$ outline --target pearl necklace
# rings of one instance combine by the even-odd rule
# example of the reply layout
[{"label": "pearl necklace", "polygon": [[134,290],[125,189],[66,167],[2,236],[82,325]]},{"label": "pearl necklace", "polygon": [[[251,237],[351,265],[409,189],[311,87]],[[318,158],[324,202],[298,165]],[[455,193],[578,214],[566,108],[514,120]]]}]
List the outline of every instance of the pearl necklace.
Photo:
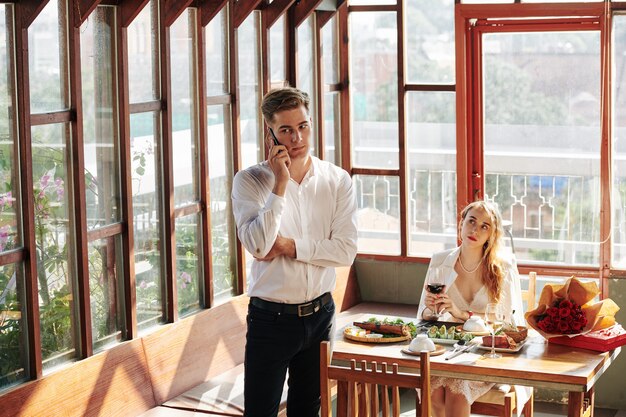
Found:
[{"label": "pearl necklace", "polygon": [[459,264],[464,272],[468,274],[472,274],[477,271],[480,266],[481,266],[483,259],[482,257],[481,259],[474,269],[470,271],[463,265],[462,258],[461,254],[459,254],[459,259],[458,257]]}]

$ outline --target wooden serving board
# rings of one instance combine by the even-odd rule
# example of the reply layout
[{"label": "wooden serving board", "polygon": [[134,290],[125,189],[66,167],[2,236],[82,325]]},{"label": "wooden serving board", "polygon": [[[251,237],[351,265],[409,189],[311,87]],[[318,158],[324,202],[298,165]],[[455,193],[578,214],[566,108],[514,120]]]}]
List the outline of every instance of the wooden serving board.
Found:
[{"label": "wooden serving board", "polygon": [[399,342],[406,341],[411,339],[411,335],[407,335],[392,337],[371,338],[359,336],[354,335],[350,334],[350,329],[346,328],[344,331],[344,337],[349,340],[367,343],[394,343]]}]

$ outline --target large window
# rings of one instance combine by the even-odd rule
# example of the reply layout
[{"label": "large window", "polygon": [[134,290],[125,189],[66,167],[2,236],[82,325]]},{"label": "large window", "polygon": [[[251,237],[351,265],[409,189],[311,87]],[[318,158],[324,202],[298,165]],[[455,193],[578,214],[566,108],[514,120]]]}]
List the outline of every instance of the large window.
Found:
[{"label": "large window", "polygon": [[[75,226],[70,202],[74,199],[71,175],[72,169],[70,154],[72,132],[70,123],[54,120],[31,126],[33,199],[40,319],[40,335],[42,342],[42,356],[44,368],[48,369],[77,356],[78,339],[77,304],[77,285],[74,253],[76,253]],[[31,113],[62,112],[69,108],[67,46],[64,39],[67,34],[67,10],[65,1],[49,1],[28,30],[28,41],[30,72]]]},{"label": "large window", "polygon": [[[236,242],[234,222],[232,214],[231,194],[233,173],[233,153],[231,124],[230,79],[227,70],[213,72],[209,70],[206,75],[210,81],[207,87],[207,141],[210,187],[210,197],[212,261],[213,293],[215,303],[220,303],[236,293]],[[221,68],[228,69],[229,56],[228,39],[229,39],[228,8],[224,8],[206,27],[206,69]],[[280,50],[277,44],[275,50]]]},{"label": "large window", "polygon": [[[158,56],[159,47],[158,28],[158,2],[153,1],[144,7],[128,28],[129,47],[128,51],[129,83],[128,87],[131,107],[130,122],[130,146],[132,189],[132,208],[133,214],[132,225],[134,233],[134,251],[137,323],[140,331],[165,320],[164,313],[164,275],[162,207],[162,140],[160,94]],[[142,111],[133,112],[133,104]]]},{"label": "large window", "polygon": [[615,40],[614,51],[614,66],[613,99],[615,104],[613,115],[613,158],[612,162],[613,172],[611,200],[612,216],[612,265],[625,271],[626,267],[626,53],[626,14],[614,15],[613,39]]},{"label": "large window", "polygon": [[200,211],[199,168],[200,160],[197,103],[197,73],[195,64],[197,47],[197,15],[195,9],[188,9],[171,25],[169,38],[171,54],[170,61],[172,70],[170,74],[173,108],[172,115],[172,157],[174,188],[174,200],[176,211],[175,231],[176,249],[174,255],[176,262],[175,272],[178,313],[183,316],[199,309],[201,284],[200,278],[203,274],[202,256],[201,221]]},{"label": "large window", "polygon": [[[349,76],[351,168],[358,195],[359,252],[367,257],[414,259],[427,258],[436,251],[457,245],[457,210],[477,197],[495,201],[501,209],[518,261],[523,270],[548,268],[567,277],[573,271],[590,278],[617,272],[626,265],[624,229],[625,196],[623,168],[624,151],[620,140],[626,106],[624,98],[624,15],[615,13],[610,37],[602,4],[589,4],[579,10],[557,5],[548,12],[537,6],[475,5],[468,7],[449,0],[440,0],[423,5],[419,2],[351,1],[348,7],[349,70],[342,76]],[[601,67],[606,53],[613,53],[612,68]],[[602,79],[601,74],[611,74],[613,83]],[[606,48],[602,45],[603,38],[613,43]],[[401,28],[395,15],[402,12]],[[455,33],[455,28],[464,28],[464,33]]]},{"label": "large window", "polygon": [[[311,100],[309,110],[312,120],[316,121],[316,88],[315,79],[317,71],[314,58],[315,44],[314,38],[315,26],[315,15],[311,14],[297,29],[298,62],[297,63],[297,82],[296,86],[309,94]],[[311,142],[314,154],[319,154],[317,143],[318,132],[313,128]]]},{"label": "large window", "polygon": [[[18,153],[18,146],[16,102],[16,75],[14,71],[9,70],[0,75],[0,120],[0,389],[23,380],[27,375],[27,363],[25,334],[26,322],[25,317],[23,264],[20,260],[23,250],[21,219],[20,189]],[[13,69],[15,64],[14,57],[15,46],[14,31],[14,7],[9,4],[0,5],[0,56],[1,68]],[[12,255],[19,255],[12,261]]]},{"label": "large window", "polygon": [[492,33],[483,35],[484,125],[484,151],[485,197],[498,203],[504,221],[511,222],[518,261],[552,262],[564,265],[599,265],[600,217],[600,34],[598,30],[579,32],[538,32]]},{"label": "large window", "polygon": [[260,162],[264,156],[264,147],[262,143],[263,138],[259,112],[259,108],[261,100],[261,75],[259,62],[260,58],[259,46],[260,12],[252,12],[237,30],[238,50],[238,70],[240,106],[239,104],[240,118],[242,169]]},{"label": "large window", "polygon": [[116,65],[115,11],[114,7],[97,7],[81,27],[81,74],[83,113],[83,127],[86,215],[87,229],[92,233],[88,248],[89,282],[91,305],[92,340],[96,350],[112,342],[122,340],[124,329],[124,297],[121,228],[115,227],[122,221],[121,204],[119,119],[117,115],[118,103],[118,84],[114,69]]},{"label": "large window", "polygon": [[338,82],[339,82],[338,35],[338,22],[335,14],[321,29],[322,51],[322,62],[320,66],[322,73],[321,79],[324,85],[321,89],[323,93],[323,115],[319,115],[322,119],[322,126],[324,150],[324,159],[337,165],[341,166],[341,126],[340,122],[341,118],[340,96]]}]

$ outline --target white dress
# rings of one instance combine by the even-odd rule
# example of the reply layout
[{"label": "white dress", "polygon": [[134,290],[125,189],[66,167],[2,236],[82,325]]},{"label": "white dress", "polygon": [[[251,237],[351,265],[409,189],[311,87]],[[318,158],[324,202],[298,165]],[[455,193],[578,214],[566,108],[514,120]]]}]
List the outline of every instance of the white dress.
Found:
[{"label": "white dress", "polygon": [[[472,381],[453,378],[431,376],[431,391],[441,387],[445,387],[455,394],[462,394],[470,404],[490,390],[495,384],[491,382]],[[452,284],[447,293],[453,303],[463,311],[484,311],[487,303],[490,301],[485,287],[483,286],[475,296],[473,300],[469,303],[463,297],[458,290],[456,285]]]},{"label": "white dress", "polygon": [[[440,269],[447,289],[447,293],[454,303],[463,311],[483,312],[489,300],[487,289],[483,286],[469,303],[461,295],[457,289],[455,283],[458,275],[454,269],[460,252],[460,247],[433,254],[428,270],[435,268]],[[520,281],[516,265],[514,259],[508,259],[504,255],[503,260],[504,277],[501,290],[500,303],[507,316],[513,313],[517,323],[524,323]],[[464,395],[470,404],[497,384],[489,382],[472,381],[442,377],[431,377],[431,390],[444,386],[453,392]],[[526,399],[530,396],[531,389],[519,386],[514,387],[520,404],[524,404]],[[421,320],[425,305],[425,288],[421,295],[417,318]],[[438,320],[459,322],[446,311]]]}]

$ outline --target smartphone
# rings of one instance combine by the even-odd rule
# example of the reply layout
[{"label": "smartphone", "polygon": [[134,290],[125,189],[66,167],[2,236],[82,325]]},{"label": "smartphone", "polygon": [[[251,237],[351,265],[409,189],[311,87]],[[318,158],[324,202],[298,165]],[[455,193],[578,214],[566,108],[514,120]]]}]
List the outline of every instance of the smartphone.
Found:
[{"label": "smartphone", "polygon": [[269,128],[269,130],[273,139],[274,146],[275,145],[281,145],[272,129],[273,128]]}]

